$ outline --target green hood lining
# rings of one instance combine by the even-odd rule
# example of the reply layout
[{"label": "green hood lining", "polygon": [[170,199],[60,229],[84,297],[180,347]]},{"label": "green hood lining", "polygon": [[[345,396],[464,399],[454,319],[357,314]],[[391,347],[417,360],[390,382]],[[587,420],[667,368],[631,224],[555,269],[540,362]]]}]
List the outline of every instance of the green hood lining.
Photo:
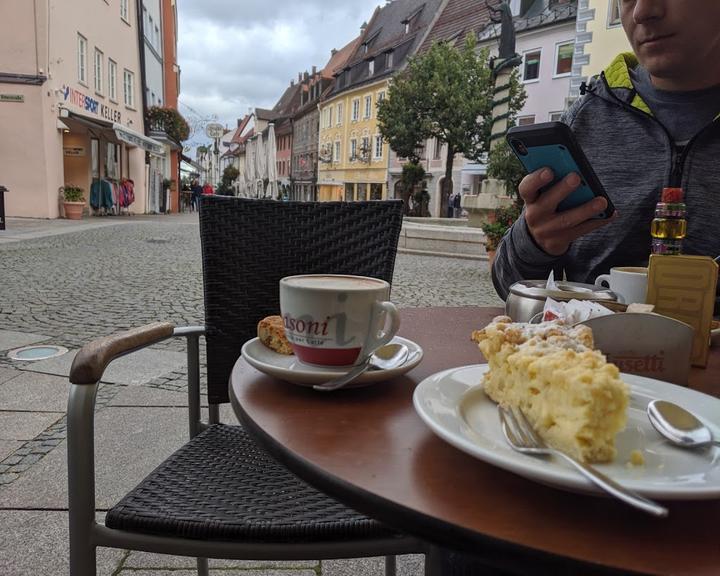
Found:
[{"label": "green hood lining", "polygon": [[636,91],[631,80],[629,70],[638,65],[638,61],[635,55],[630,52],[619,54],[604,71],[604,75],[609,87],[612,89],[624,88],[632,91],[633,95],[630,105],[652,116],[653,115],[649,107]]}]

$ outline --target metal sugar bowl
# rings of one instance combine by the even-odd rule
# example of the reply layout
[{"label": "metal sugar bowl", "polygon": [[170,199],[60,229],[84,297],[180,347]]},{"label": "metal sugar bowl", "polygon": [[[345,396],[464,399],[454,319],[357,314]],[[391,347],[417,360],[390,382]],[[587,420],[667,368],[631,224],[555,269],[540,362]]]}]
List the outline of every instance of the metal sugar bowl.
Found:
[{"label": "metal sugar bowl", "polygon": [[556,282],[557,290],[546,289],[547,280],[524,280],[515,283],[510,287],[508,296],[505,305],[506,314],[515,322],[530,322],[532,318],[542,311],[547,297],[557,301],[582,300],[594,301],[616,311],[626,306],[619,304],[617,295],[609,289],[605,289],[589,284],[561,281]]}]

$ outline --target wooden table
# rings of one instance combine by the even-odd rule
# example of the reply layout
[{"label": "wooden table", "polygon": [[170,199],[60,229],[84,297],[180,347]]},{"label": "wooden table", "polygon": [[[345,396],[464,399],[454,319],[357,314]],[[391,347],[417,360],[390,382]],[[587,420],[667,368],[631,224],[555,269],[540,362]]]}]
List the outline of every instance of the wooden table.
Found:
[{"label": "wooden table", "polygon": [[[570,493],[539,484],[494,467],[461,452],[434,435],[413,410],[412,396],[415,385],[427,376],[447,368],[484,362],[475,344],[469,340],[472,330],[482,327],[501,311],[496,308],[403,309],[401,335],[420,343],[426,354],[421,364],[401,378],[365,388],[325,394],[267,377],[239,359],[230,378],[231,395],[236,414],[266,449],[306,481],[360,511],[436,545],[477,555],[496,565],[533,574],[631,573],[720,575],[720,500],[689,502],[669,502],[670,518],[657,520],[612,499]],[[707,370],[693,368],[690,387],[716,396],[720,394],[720,350],[713,350]]]}]

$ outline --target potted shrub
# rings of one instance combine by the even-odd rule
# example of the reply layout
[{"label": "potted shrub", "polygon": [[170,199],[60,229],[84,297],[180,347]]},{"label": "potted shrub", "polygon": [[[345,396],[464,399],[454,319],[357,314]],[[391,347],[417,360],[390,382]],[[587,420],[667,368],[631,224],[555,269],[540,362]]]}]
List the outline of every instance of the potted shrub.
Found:
[{"label": "potted shrub", "polygon": [[78,220],[82,218],[83,210],[85,206],[84,190],[80,187],[70,185],[66,185],[62,188],[63,198],[63,204],[65,217],[68,219]]},{"label": "potted shrub", "polygon": [[519,216],[522,209],[518,204],[514,203],[507,207],[499,208],[495,210],[494,221],[483,224],[482,229],[486,236],[486,248],[491,268],[494,259],[496,248],[507,231]]}]

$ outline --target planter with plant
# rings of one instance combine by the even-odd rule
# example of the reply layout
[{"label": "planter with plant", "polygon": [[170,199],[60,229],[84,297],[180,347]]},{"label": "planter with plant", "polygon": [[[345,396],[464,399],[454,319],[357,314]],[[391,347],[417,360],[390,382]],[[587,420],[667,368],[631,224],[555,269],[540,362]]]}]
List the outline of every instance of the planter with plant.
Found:
[{"label": "planter with plant", "polygon": [[82,218],[83,211],[85,204],[84,192],[83,188],[67,184],[62,187],[64,213],[66,218],[69,219],[78,220]]},{"label": "planter with plant", "polygon": [[486,236],[486,250],[491,261],[502,238],[515,221],[520,216],[522,209],[522,199],[517,193],[519,184],[525,174],[524,168],[516,158],[508,145],[507,141],[503,138],[490,152],[488,160],[488,176],[503,182],[507,196],[514,201],[508,206],[496,209],[490,216],[489,221],[481,226]]}]

